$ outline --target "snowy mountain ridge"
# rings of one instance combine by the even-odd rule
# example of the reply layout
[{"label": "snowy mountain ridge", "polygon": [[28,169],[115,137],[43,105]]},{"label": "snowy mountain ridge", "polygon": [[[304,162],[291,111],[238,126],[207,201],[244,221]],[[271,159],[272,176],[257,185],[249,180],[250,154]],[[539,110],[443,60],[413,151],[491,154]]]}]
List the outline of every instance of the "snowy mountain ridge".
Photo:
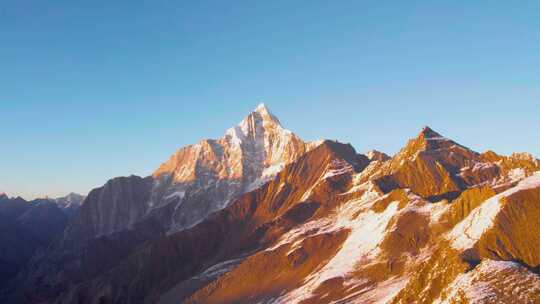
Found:
[{"label": "snowy mountain ridge", "polygon": [[435,303],[510,303],[517,298],[524,303],[537,303],[540,299],[540,183],[540,162],[527,154],[499,155],[491,151],[477,153],[426,126],[393,157],[378,151],[358,154],[351,145],[329,140],[307,143],[282,127],[278,119],[263,105],[259,106],[220,139],[207,139],[180,149],[148,177],[118,177],[91,191],[79,211],[70,221],[60,239],[32,261],[34,267],[23,275],[22,292],[30,303],[177,303],[265,303],[269,304],[342,303],[376,304]]}]

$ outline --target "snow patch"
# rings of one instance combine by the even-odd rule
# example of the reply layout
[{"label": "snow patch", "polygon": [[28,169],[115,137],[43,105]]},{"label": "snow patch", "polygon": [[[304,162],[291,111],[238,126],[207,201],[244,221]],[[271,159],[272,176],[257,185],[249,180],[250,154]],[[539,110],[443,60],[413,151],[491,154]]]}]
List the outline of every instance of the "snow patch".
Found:
[{"label": "snow patch", "polygon": [[439,136],[437,136],[432,137],[427,137],[426,140],[431,141],[449,141],[449,139],[445,137]]},{"label": "snow patch", "polygon": [[271,180],[281,171],[282,171],[285,166],[285,162],[281,162],[264,168],[260,177],[255,180],[246,188],[246,192],[249,192],[256,189],[260,187]]},{"label": "snow patch", "polygon": [[192,278],[197,279],[207,279],[216,278],[230,271],[237,266],[239,262],[240,262],[245,258],[241,258],[233,259],[222,262],[214,265],[208,268],[198,275]]},{"label": "snow patch", "polygon": [[407,284],[409,280],[409,277],[406,276],[402,277],[398,277],[379,283],[375,285],[359,291],[354,294],[359,296],[347,302],[347,303],[358,304],[370,303],[373,304],[387,304],[391,302]]},{"label": "snow patch", "polygon": [[484,202],[472,211],[469,216],[456,225],[446,237],[451,240],[452,247],[456,249],[461,250],[472,248],[474,245],[486,231],[492,227],[494,219],[500,211],[502,206],[501,198],[507,197],[517,192],[529,189],[540,187],[540,172],[536,172],[535,174],[523,180],[516,186],[494,196]]},{"label": "snow patch", "polygon": [[450,207],[451,206],[448,202],[443,200],[443,201],[432,203],[432,207],[433,207],[430,213],[430,224],[436,223],[437,222],[441,219],[442,215],[446,213]]},{"label": "snow patch", "polygon": [[181,200],[185,195],[185,191],[177,191],[169,195],[165,196],[165,199],[169,200],[170,199],[177,198],[177,197]]},{"label": "snow patch", "polygon": [[293,242],[292,250],[299,246],[305,235],[314,235],[309,233],[316,230],[316,234],[345,229],[350,229],[349,235],[336,255],[323,267],[306,278],[304,285],[281,297],[279,303],[298,303],[313,296],[313,292],[326,280],[337,277],[347,277],[350,273],[356,270],[356,266],[360,263],[366,264],[375,259],[380,251],[379,246],[385,236],[389,222],[398,211],[399,202],[393,202],[381,213],[376,213],[369,209],[377,199],[381,197],[379,193],[370,188],[358,199],[352,200],[339,207],[330,219],[312,221],[294,230],[288,234],[275,246],[271,250],[284,244]]},{"label": "snow patch", "polygon": [[504,261],[485,260],[473,270],[459,275],[443,292],[444,298],[440,298],[434,301],[434,304],[448,304],[463,300],[462,296],[470,303],[495,303],[500,301],[498,294],[502,293],[512,298],[515,303],[531,303],[536,300],[540,291],[540,276],[528,271],[527,269],[514,262]]},{"label": "snow patch", "polygon": [[508,176],[511,181],[515,181],[523,179],[526,177],[526,173],[524,169],[522,168],[516,168],[514,169],[513,169],[508,172]]},{"label": "snow patch", "polygon": [[323,176],[322,179],[326,179],[335,176],[353,172],[353,169],[352,165],[345,161],[344,160],[336,159],[337,160],[334,160],[329,164],[329,168],[327,168],[326,172]]},{"label": "snow patch", "polygon": [[242,145],[244,136],[243,135],[238,126],[237,126],[227,130],[225,134],[226,138],[229,138],[230,141],[233,145],[234,146],[240,147]]}]

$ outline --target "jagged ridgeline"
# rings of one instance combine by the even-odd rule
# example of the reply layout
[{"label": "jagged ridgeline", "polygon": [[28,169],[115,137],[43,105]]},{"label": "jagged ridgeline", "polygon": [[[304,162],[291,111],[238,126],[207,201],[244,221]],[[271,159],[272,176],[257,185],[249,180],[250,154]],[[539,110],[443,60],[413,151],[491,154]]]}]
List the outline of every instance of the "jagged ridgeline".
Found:
[{"label": "jagged ridgeline", "polygon": [[259,106],[220,139],[208,139],[180,149],[148,177],[119,177],[92,191],[52,244],[32,257],[28,265],[5,285],[1,301],[10,303],[326,303],[540,303],[540,162],[526,152],[503,157],[491,151],[479,153],[457,143],[426,126],[393,157],[375,150],[360,155],[350,145],[328,140],[306,142],[282,126],[277,118],[263,105]]}]

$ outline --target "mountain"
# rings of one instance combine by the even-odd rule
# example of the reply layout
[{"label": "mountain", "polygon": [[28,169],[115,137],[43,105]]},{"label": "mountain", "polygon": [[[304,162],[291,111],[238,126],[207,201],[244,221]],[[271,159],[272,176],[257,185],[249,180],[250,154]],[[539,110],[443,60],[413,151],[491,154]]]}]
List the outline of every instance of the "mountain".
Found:
[{"label": "mountain", "polygon": [[304,142],[292,132],[283,128],[278,120],[267,108],[264,104],[261,104],[236,126],[227,130],[224,136],[217,140],[203,140],[197,144],[180,149],[156,170],[153,174],[155,182],[150,201],[150,212],[160,214],[160,219],[169,214],[168,227],[169,231],[177,231],[190,227],[199,222],[212,212],[222,209],[241,194],[257,188],[272,178],[288,164],[318,144]]},{"label": "mountain", "polygon": [[420,195],[429,199],[449,198],[454,197],[467,188],[476,186],[489,185],[493,187],[505,187],[530,174],[538,168],[538,161],[531,156],[523,157],[516,154],[511,157],[500,157],[494,153],[480,154],[469,149],[449,139],[442,136],[428,127],[424,127],[415,139],[410,140],[404,148],[378,170],[375,175],[369,176],[369,179],[373,179],[385,192],[398,188],[408,188]]},{"label": "mountain", "polygon": [[391,157],[384,153],[376,150],[371,150],[367,152],[366,155],[370,161],[375,161],[384,162],[391,159]]},{"label": "mountain", "polygon": [[264,105],[260,105],[237,126],[228,130],[222,138],[182,148],[148,177],[133,176],[114,178],[101,187],[92,190],[59,239],[44,252],[34,256],[0,299],[16,303],[491,303],[540,303],[540,298],[540,194],[540,161],[525,152],[503,157],[491,151],[478,153],[426,127],[393,157],[377,151],[359,155],[351,145],[327,140],[308,144],[284,128]]},{"label": "mountain", "polygon": [[212,213],[223,208],[243,193],[258,187],[270,179],[286,165],[317,145],[319,143],[305,143],[293,133],[283,128],[277,118],[263,104],[261,104],[236,126],[227,130],[222,138],[215,140],[209,139],[203,140],[196,144],[179,149],[150,176],[143,178],[134,176],[111,179],[105,186],[92,190],[80,212],[70,224],[66,232],[66,239],[90,239],[131,229],[136,224],[157,219],[167,233],[173,233],[191,227]]},{"label": "mountain", "polygon": [[[93,274],[121,260],[142,244],[166,234],[172,234],[193,226],[205,219],[209,215],[222,209],[243,194],[259,187],[272,178],[287,165],[302,155],[318,146],[321,142],[306,143],[290,131],[283,128],[280,122],[267,108],[264,104],[261,104],[236,126],[227,130],[222,138],[215,140],[207,139],[180,149],[158,168],[151,176],[145,177],[132,176],[113,178],[104,185],[91,191],[80,208],[70,221],[64,232],[62,239],[52,247],[48,255],[39,258],[47,261],[33,261],[41,266],[34,272],[53,275],[61,263],[65,268],[78,267],[89,254],[99,255],[85,271]],[[112,242],[122,247],[111,246]]]},{"label": "mountain", "polygon": [[63,197],[59,197],[52,200],[63,210],[69,215],[67,216],[71,216],[79,209],[83,202],[85,198],[85,196],[75,193],[70,193]]},{"label": "mountain", "polygon": [[55,238],[59,237],[67,224],[68,218],[57,205],[50,201],[38,199],[29,202],[19,197],[15,198],[10,198],[5,193],[0,196],[0,242],[2,245],[2,250],[0,250],[0,288],[18,273],[34,254],[41,250],[44,250]]}]

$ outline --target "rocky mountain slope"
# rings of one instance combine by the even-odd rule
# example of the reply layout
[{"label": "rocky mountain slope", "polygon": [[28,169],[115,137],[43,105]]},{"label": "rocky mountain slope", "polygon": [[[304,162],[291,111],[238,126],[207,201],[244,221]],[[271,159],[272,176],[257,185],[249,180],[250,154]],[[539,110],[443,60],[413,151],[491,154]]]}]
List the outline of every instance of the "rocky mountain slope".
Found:
[{"label": "rocky mountain slope", "polygon": [[540,303],[540,170],[540,162],[529,154],[498,155],[493,152],[478,153],[451,140],[426,127],[393,157],[377,151],[358,155],[352,146],[332,141],[306,143],[282,127],[266,107],[260,106],[236,127],[228,130],[222,139],[205,141],[181,149],[147,178],[132,176],[113,179],[90,193],[59,239],[43,254],[34,256],[24,271],[14,281],[14,288],[4,293],[4,299],[16,303],[247,303]]},{"label": "rocky mountain slope", "polygon": [[29,202],[19,197],[15,198],[11,198],[4,194],[0,194],[0,242],[2,245],[0,252],[0,288],[20,271],[30,258],[39,251],[45,249],[53,240],[61,235],[68,221],[68,216],[52,200],[40,199],[34,200]]}]

